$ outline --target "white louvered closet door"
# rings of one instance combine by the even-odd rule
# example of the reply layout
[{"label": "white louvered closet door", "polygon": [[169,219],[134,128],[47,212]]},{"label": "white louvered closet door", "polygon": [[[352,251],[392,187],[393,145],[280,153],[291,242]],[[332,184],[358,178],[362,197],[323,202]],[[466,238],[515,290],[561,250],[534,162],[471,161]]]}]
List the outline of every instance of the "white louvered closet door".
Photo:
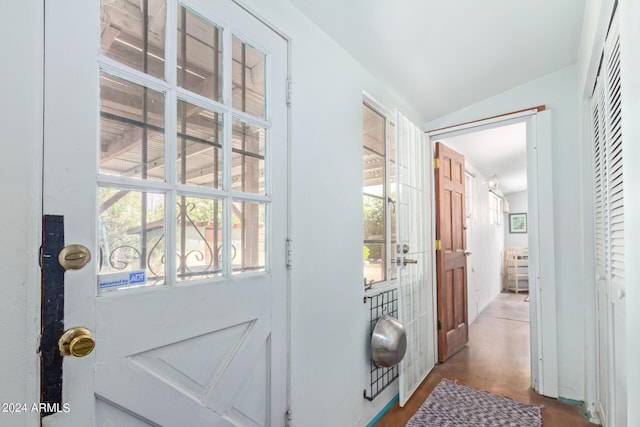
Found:
[{"label": "white louvered closet door", "polygon": [[606,44],[605,58],[607,62],[606,71],[605,100],[608,168],[607,173],[608,195],[609,245],[607,249],[610,262],[610,285],[613,314],[613,369],[615,389],[613,391],[613,427],[627,427],[626,372],[626,322],[624,225],[623,157],[622,146],[622,122],[620,48],[619,32],[616,20]]},{"label": "white louvered closet door", "polygon": [[604,100],[603,91],[604,85],[600,77],[598,80],[592,102],[593,140],[594,213],[595,235],[596,294],[598,309],[598,319],[597,323],[598,335],[598,390],[597,397],[598,411],[603,422],[608,418],[610,405],[609,398],[609,364],[610,337],[609,330],[610,320],[610,303],[607,278],[608,274],[606,250],[607,240],[606,234],[608,228],[605,210],[605,200],[607,199],[606,170],[604,111]]},{"label": "white louvered closet door", "polygon": [[594,145],[595,256],[596,262],[599,342],[598,349],[598,401],[600,414],[604,426],[627,427],[626,372],[625,287],[624,270],[624,206],[621,104],[622,91],[620,73],[620,42],[617,21],[615,16],[606,41],[602,67],[597,82],[592,104]]},{"label": "white louvered closet door", "polygon": [[[406,117],[398,114],[397,126],[398,136],[398,245],[400,249],[397,254],[399,278],[399,306],[398,315],[407,332],[407,352],[399,367],[400,389],[400,405],[402,407],[435,365],[435,350],[432,267],[432,245],[430,213],[431,187],[431,154],[429,145],[424,132],[411,123]],[[417,263],[404,264],[404,258],[417,261]],[[402,247],[405,243],[408,247],[408,253],[402,253]]]}]

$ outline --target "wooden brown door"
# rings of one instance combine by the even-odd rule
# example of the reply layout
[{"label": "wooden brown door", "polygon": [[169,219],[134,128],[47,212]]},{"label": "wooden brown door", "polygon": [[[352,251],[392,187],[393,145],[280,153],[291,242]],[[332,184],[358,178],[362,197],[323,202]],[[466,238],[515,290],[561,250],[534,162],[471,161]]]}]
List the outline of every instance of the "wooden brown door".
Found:
[{"label": "wooden brown door", "polygon": [[454,354],[468,342],[467,288],[465,223],[465,157],[439,142],[436,145],[436,163],[435,176],[437,213],[436,220],[437,257],[438,321],[439,362],[443,362]]}]

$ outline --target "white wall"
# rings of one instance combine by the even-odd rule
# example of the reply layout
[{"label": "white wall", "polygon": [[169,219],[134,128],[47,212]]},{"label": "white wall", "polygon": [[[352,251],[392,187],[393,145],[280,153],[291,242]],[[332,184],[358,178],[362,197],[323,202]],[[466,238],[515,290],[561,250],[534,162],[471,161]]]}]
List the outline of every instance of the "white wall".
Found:
[{"label": "white wall", "polygon": [[577,66],[570,66],[428,123],[426,129],[436,129],[545,104],[551,113],[553,165],[540,165],[541,172],[551,167],[553,179],[555,242],[542,242],[542,244],[555,244],[556,286],[559,393],[561,397],[579,400],[584,399],[584,318],[583,285],[581,279],[581,255],[579,250],[582,234],[579,218],[581,214],[579,185],[580,181],[579,107],[576,99],[577,87]]},{"label": "white wall", "polygon": [[509,205],[509,213],[504,213],[504,221],[505,225],[504,230],[504,247],[528,247],[528,233],[509,233],[509,214],[518,213],[528,213],[528,195],[527,191],[520,191],[522,192],[517,192],[505,194],[507,200]]},{"label": "white wall", "polygon": [[[634,402],[640,402],[640,366],[632,362],[640,359],[640,335],[634,332],[640,323],[640,310],[634,309],[640,305],[640,265],[637,261],[640,257],[640,242],[637,238],[640,233],[640,199],[637,191],[632,190],[640,186],[640,170],[635,161],[640,158],[640,146],[636,143],[640,138],[640,123],[637,119],[640,115],[640,25],[640,2],[633,0],[619,0],[619,12],[621,41],[622,115],[623,150],[625,161],[624,165],[625,199],[625,245],[626,317],[627,343],[626,341],[628,418],[627,425],[631,426],[640,425],[640,407]],[[581,101],[581,119],[582,141],[581,148],[583,155],[582,191],[587,201],[583,205],[585,229],[586,234],[593,226],[591,192],[591,148],[589,104],[585,100],[591,93],[596,74],[602,47],[613,5],[613,0],[588,0],[585,12],[585,19],[580,49],[578,97]],[[585,282],[593,282],[593,237],[589,236],[590,245],[586,245],[583,257]],[[591,286],[588,303],[591,310],[595,308],[593,283]],[[595,344],[592,338],[586,349],[587,353],[592,352]],[[595,399],[594,384],[588,384],[587,390]],[[585,317],[587,325],[594,323],[593,315]],[[594,367],[595,361],[591,361],[591,372],[595,373]],[[595,331],[594,326],[589,329]]]},{"label": "white wall", "polygon": [[293,421],[296,426],[365,426],[398,392],[397,382],[371,403],[363,398],[363,390],[369,382],[369,362],[367,356],[369,336],[369,307],[363,303],[362,260],[362,94],[363,90],[391,109],[398,107],[418,124],[415,114],[330,38],[286,0],[248,0],[247,4],[268,21],[292,38],[293,105],[292,110],[292,167],[291,176],[293,262],[292,275],[292,366]]},{"label": "white wall", "polygon": [[504,236],[504,224],[490,224],[489,213],[489,189],[486,177],[482,176],[470,163],[466,162],[465,168],[474,174],[472,186],[473,190],[471,216],[469,223],[469,239],[466,249],[472,253],[468,260],[468,318],[470,324],[501,291],[502,287]]},{"label": "white wall", "polygon": [[[0,351],[0,402],[23,402],[29,404],[39,401],[39,391],[37,367],[37,327],[39,323],[39,302],[36,298],[39,284],[38,252],[41,226],[40,166],[42,133],[43,1],[6,2],[0,15],[0,48],[4,57],[1,77],[4,84],[0,109],[3,154],[0,158],[0,197],[2,204],[0,211],[0,268],[2,272],[2,284],[0,288],[0,335],[3,341]],[[0,426],[37,425],[38,413],[17,414],[0,413]]]}]

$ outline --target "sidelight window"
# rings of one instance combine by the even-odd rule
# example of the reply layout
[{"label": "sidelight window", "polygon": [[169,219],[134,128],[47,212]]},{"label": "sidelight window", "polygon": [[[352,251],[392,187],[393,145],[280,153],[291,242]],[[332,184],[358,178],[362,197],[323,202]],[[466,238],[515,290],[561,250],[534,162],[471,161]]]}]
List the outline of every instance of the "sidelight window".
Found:
[{"label": "sidelight window", "polygon": [[363,107],[363,218],[364,230],[363,261],[364,283],[367,289],[375,284],[397,279],[397,271],[394,257],[396,241],[396,195],[395,180],[396,168],[395,127],[389,117],[364,102]]}]

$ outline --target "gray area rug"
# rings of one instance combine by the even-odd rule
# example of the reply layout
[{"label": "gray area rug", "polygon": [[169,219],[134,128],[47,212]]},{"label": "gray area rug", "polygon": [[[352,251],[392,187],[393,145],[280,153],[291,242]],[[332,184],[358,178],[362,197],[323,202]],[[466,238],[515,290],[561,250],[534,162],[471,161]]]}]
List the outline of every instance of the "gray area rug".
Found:
[{"label": "gray area rug", "polygon": [[536,405],[523,403],[485,391],[480,391],[443,378],[405,427],[500,427],[504,426],[513,427],[538,427],[542,426],[540,407]]}]

